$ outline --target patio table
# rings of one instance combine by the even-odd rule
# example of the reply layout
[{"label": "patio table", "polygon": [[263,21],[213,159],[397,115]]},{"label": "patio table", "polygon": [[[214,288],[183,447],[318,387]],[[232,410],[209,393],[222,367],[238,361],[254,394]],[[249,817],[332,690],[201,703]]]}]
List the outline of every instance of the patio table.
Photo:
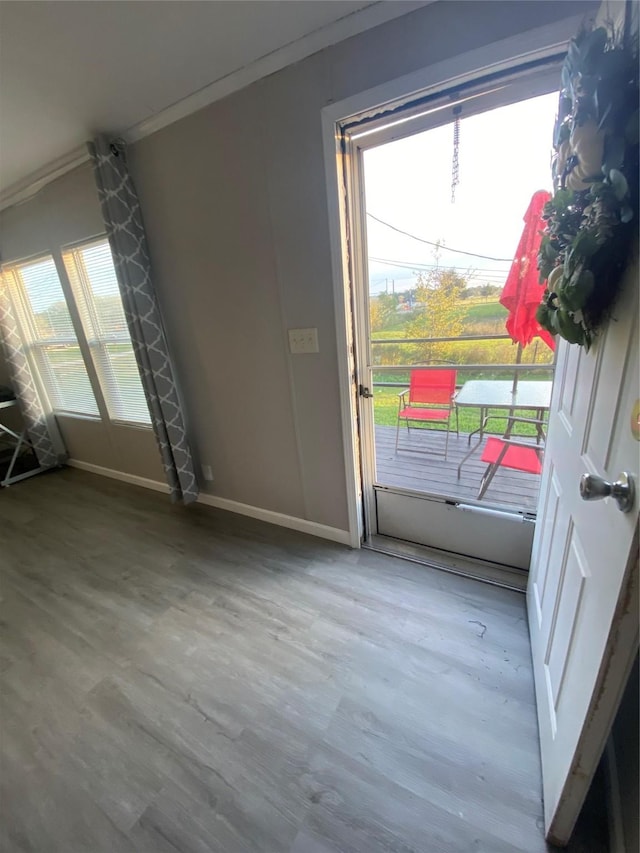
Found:
[{"label": "patio table", "polygon": [[[479,433],[479,439],[462,459],[458,467],[458,478],[465,462],[478,448],[482,442],[489,409],[503,409],[507,411],[506,417],[508,422],[505,434],[508,438],[512,429],[515,410],[535,410],[537,420],[541,421],[550,408],[552,381],[520,381],[513,392],[513,380],[469,380],[457,393],[454,400],[456,406],[480,409],[480,426],[468,435],[469,446],[473,436]],[[537,441],[541,438],[541,430],[538,425]]]}]

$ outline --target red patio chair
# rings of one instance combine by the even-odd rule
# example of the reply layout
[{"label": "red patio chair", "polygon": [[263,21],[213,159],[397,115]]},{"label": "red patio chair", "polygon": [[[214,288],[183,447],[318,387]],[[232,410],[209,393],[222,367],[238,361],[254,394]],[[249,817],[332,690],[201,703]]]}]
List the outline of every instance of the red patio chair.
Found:
[{"label": "red patio chair", "polygon": [[452,415],[455,412],[457,434],[459,435],[458,420],[458,412],[454,402],[457,373],[455,369],[438,369],[422,368],[412,370],[410,374],[410,387],[399,394],[399,406],[396,437],[396,453],[400,449],[405,449],[420,452],[428,452],[415,447],[408,448],[399,448],[400,421],[404,420],[410,437],[410,422],[416,424],[421,423],[436,422],[446,425],[446,436],[444,457],[447,458],[449,435],[451,428]]},{"label": "red patio chair", "polygon": [[[489,437],[482,454],[481,461],[489,463],[482,477],[478,494],[478,499],[482,499],[499,468],[503,467],[528,473],[538,475],[542,474],[542,468],[544,449],[544,443],[540,443],[541,433],[543,438],[542,426],[538,426],[537,444],[532,444],[519,438],[503,437]],[[521,419],[526,422],[532,422],[532,419]],[[539,425],[543,422],[536,421]]]}]

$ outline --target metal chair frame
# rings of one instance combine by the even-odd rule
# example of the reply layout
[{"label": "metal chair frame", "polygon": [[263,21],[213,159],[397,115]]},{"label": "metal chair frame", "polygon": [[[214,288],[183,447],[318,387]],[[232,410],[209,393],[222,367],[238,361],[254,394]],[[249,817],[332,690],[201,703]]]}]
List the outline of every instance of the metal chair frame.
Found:
[{"label": "metal chair frame", "polygon": [[[547,423],[542,419],[509,416],[507,430],[503,437],[490,437],[500,442],[502,447],[497,459],[489,464],[482,476],[477,499],[482,499],[500,466],[512,468],[504,463],[504,457],[510,447],[517,447],[533,451],[537,456],[541,466],[543,461],[546,436],[544,428]],[[521,423],[532,424],[536,426],[536,444],[512,437],[512,431],[515,423]],[[484,419],[482,427],[484,431],[488,419],[501,417],[496,415],[491,415]]]},{"label": "metal chair frame", "polygon": [[[434,418],[432,422],[440,422],[446,425],[446,433],[444,458],[447,459],[452,414],[455,413],[456,427],[456,433],[459,438],[459,415],[455,400],[455,384],[456,370],[445,370],[453,374],[453,391],[448,402],[442,402],[434,401],[431,405],[419,403],[412,408],[423,412],[428,412],[430,408],[448,409],[448,418]],[[405,416],[401,418],[401,413],[405,410],[412,407],[411,399],[407,405],[405,397],[412,391],[411,387],[398,393],[398,413],[396,434],[395,451],[403,450],[428,454],[435,452],[430,450],[423,450],[414,447],[408,448],[399,446],[400,423],[404,419],[409,436],[411,431],[410,422],[421,423],[430,419],[423,416],[413,418]],[[426,368],[417,368],[412,374],[418,370],[436,372]],[[444,369],[438,372],[445,372]]]}]

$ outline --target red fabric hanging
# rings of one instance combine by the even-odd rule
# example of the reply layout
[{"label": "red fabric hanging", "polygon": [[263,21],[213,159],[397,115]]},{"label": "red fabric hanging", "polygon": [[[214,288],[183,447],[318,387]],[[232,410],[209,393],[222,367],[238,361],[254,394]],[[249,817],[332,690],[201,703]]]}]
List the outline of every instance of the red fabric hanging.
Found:
[{"label": "red fabric hanging", "polygon": [[542,218],[543,206],[552,198],[548,191],[536,191],[533,196],[524,217],[525,226],[511,267],[499,301],[510,312],[506,322],[506,329],[514,342],[526,346],[538,335],[551,349],[555,350],[555,341],[552,335],[541,327],[537,321],[535,315],[545,287],[538,282],[537,258],[545,222]]}]

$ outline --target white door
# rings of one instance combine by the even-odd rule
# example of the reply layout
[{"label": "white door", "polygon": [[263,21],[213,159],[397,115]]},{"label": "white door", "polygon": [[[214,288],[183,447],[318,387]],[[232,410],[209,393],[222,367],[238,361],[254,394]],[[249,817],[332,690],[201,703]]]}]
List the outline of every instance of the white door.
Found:
[{"label": "white door", "polygon": [[614,482],[622,471],[631,472],[638,486],[639,447],[632,428],[637,430],[639,386],[638,363],[638,263],[630,268],[611,323],[589,353],[575,346],[560,345],[541,491],[541,499],[528,590],[528,607],[540,731],[546,831],[549,840],[563,845],[568,840],[608,734],[638,644],[638,613],[634,597],[638,581],[637,496],[632,511],[623,514],[612,497],[588,503],[580,499],[579,482],[583,472]]}]

